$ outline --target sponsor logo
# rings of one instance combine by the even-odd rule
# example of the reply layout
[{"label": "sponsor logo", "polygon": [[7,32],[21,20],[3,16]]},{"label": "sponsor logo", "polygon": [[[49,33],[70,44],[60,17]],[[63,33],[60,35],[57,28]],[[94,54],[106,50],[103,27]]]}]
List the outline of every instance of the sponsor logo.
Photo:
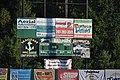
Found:
[{"label": "sponsor logo", "polygon": [[12,73],[12,79],[17,79],[18,77],[18,75],[16,71],[15,71],[13,72]]},{"label": "sponsor logo", "polygon": [[38,43],[37,39],[22,39],[21,44],[21,52],[22,52],[21,56],[26,57],[24,56],[28,57],[31,56],[29,57],[35,56],[33,57],[37,56],[38,48]]},{"label": "sponsor logo", "polygon": [[90,33],[91,32],[90,29],[91,31],[91,26],[87,25],[80,25],[76,24],[74,25],[75,27],[75,33]]},{"label": "sponsor logo", "polygon": [[61,77],[59,78],[66,78],[69,79],[67,78],[71,79],[75,78],[79,75],[78,74],[77,72],[65,72],[59,76]]},{"label": "sponsor logo", "polygon": [[90,71],[86,70],[88,71],[83,71],[87,73],[85,74],[90,73],[98,73],[98,75],[100,71]]},{"label": "sponsor logo", "polygon": [[4,75],[8,72],[7,71],[6,69],[0,69],[0,75]]},{"label": "sponsor logo", "polygon": [[20,25],[29,25],[27,24],[31,25],[35,24],[35,19],[17,19],[17,24]]}]

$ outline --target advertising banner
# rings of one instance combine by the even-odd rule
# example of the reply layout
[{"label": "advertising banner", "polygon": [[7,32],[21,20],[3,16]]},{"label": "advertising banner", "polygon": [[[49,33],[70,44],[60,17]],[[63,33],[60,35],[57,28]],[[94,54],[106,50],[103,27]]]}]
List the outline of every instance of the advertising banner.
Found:
[{"label": "advertising banner", "polygon": [[37,57],[39,52],[39,47],[38,49],[39,46],[39,44],[38,41],[39,43],[38,39],[34,39],[30,38],[32,39],[28,38],[22,38],[21,41],[21,51],[20,49],[21,53],[21,57]]},{"label": "advertising banner", "polygon": [[89,40],[81,40],[73,39],[73,56],[80,56],[82,58],[90,58],[90,44]]},{"label": "advertising banner", "polygon": [[36,36],[36,19],[26,19],[18,18],[17,21],[17,38],[35,38]]},{"label": "advertising banner", "polygon": [[34,69],[34,80],[55,80],[55,71],[54,70],[50,70],[40,69]]},{"label": "advertising banner", "polygon": [[71,69],[72,67],[72,59],[44,59],[44,68],[47,69]]},{"label": "advertising banner", "polygon": [[73,19],[57,18],[56,19],[56,37],[59,38],[73,38]]},{"label": "advertising banner", "polygon": [[7,80],[8,69],[6,68],[0,68],[0,80]]},{"label": "advertising banner", "polygon": [[10,80],[31,80],[31,69],[10,69]]},{"label": "advertising banner", "polygon": [[78,80],[78,75],[79,77],[78,73],[78,70],[58,70],[58,80]]},{"label": "advertising banner", "polygon": [[79,80],[105,80],[104,77],[104,70],[79,70]]},{"label": "advertising banner", "polygon": [[120,69],[107,69],[106,71],[105,69],[106,80],[120,80]]},{"label": "advertising banner", "polygon": [[51,37],[55,37],[55,19],[53,18],[37,18],[36,21],[37,26],[36,27],[36,37],[45,38]]},{"label": "advertising banner", "polygon": [[[72,55],[72,44],[71,43],[69,43],[70,41],[69,39],[66,39],[64,40],[64,39],[52,39],[51,41],[50,39],[40,39],[40,43],[39,43],[39,54],[40,56],[71,56]],[[66,42],[65,40],[69,41],[69,42]],[[57,42],[57,43],[54,43],[54,42]],[[57,41],[59,41],[58,43]],[[64,43],[62,43],[63,41]],[[57,40],[57,41],[54,40]]]},{"label": "advertising banner", "polygon": [[74,38],[92,38],[92,19],[74,19]]},{"label": "advertising banner", "polygon": [[52,38],[52,43],[72,43],[72,39],[68,38]]}]

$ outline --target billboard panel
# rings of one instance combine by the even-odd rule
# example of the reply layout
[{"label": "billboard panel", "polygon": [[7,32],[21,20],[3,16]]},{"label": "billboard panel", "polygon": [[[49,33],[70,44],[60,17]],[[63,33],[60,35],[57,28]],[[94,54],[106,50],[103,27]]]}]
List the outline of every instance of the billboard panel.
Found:
[{"label": "billboard panel", "polygon": [[17,21],[17,38],[35,38],[36,36],[36,19],[26,19],[18,18]]},{"label": "billboard panel", "polygon": [[39,46],[38,41],[39,43],[38,39],[34,39],[30,38],[32,39],[28,38],[22,38],[21,41],[21,57],[37,57],[38,55],[39,47],[38,49]]},{"label": "billboard panel", "polygon": [[105,80],[104,77],[104,70],[79,70],[79,80]]},{"label": "billboard panel", "polygon": [[37,18],[36,21],[36,37],[42,38],[55,37],[55,19],[53,18]]},{"label": "billboard panel", "polygon": [[78,73],[78,70],[58,70],[58,80],[78,80],[78,75],[79,77]]},{"label": "billboard panel", "polygon": [[73,43],[72,41],[73,45],[73,56],[80,56],[82,58],[90,58],[90,44],[89,40],[81,40],[73,39]]},{"label": "billboard panel", "polygon": [[[72,44],[65,41],[63,40],[65,39],[60,40],[59,38],[59,40],[57,39],[53,40],[55,39],[49,40],[51,39],[40,39],[39,48],[39,55],[42,56],[71,56],[72,54]],[[53,43],[57,41],[54,40],[58,40],[60,42],[57,43]],[[64,42],[64,43],[61,43],[61,41]],[[66,38],[65,40],[67,40]],[[69,39],[68,41],[70,41]],[[65,42],[66,42],[67,43],[65,43]]]},{"label": "billboard panel", "polygon": [[34,69],[34,80],[55,80],[55,71],[54,70],[50,70],[40,69]]},{"label": "billboard panel", "polygon": [[106,79],[107,80],[120,80],[120,69],[107,69],[109,70],[105,70],[105,72],[106,74],[105,73]]},{"label": "billboard panel", "polygon": [[44,59],[44,68],[47,69],[71,69],[72,67],[72,59],[64,59],[66,60],[62,59]]},{"label": "billboard panel", "polygon": [[92,19],[74,19],[74,38],[92,38]]},{"label": "billboard panel", "polygon": [[0,80],[7,80],[8,69],[6,68],[0,68]]},{"label": "billboard panel", "polygon": [[56,37],[59,38],[73,38],[73,19],[57,18],[56,19]]},{"label": "billboard panel", "polygon": [[10,69],[10,80],[31,80],[31,69]]}]

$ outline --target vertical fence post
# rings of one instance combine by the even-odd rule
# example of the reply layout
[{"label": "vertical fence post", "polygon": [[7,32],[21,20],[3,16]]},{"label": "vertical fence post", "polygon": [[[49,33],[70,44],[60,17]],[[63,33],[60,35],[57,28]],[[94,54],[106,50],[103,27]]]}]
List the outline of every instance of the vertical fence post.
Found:
[{"label": "vertical fence post", "polygon": [[46,0],[44,0],[44,16],[46,19]]},{"label": "vertical fence post", "polygon": [[[88,0],[86,0],[86,19],[88,19]],[[85,58],[85,67],[87,70],[88,65],[87,62],[88,62],[87,58]]]},{"label": "vertical fence post", "polygon": [[25,15],[24,10],[24,0],[22,0],[22,15],[23,19],[25,16],[24,13]]},{"label": "vertical fence post", "polygon": [[[25,13],[24,13],[25,9],[24,9],[24,0],[22,0],[22,18],[24,18],[25,17]],[[21,58],[22,59],[22,68],[24,69],[24,58]],[[21,45],[20,46],[21,46]],[[20,49],[21,50],[21,49]],[[20,51],[21,52],[21,51]]]},{"label": "vertical fence post", "polygon": [[86,0],[86,17],[88,20],[88,0]]},{"label": "vertical fence post", "polygon": [[68,0],[65,0],[65,16],[67,19],[68,15]]}]

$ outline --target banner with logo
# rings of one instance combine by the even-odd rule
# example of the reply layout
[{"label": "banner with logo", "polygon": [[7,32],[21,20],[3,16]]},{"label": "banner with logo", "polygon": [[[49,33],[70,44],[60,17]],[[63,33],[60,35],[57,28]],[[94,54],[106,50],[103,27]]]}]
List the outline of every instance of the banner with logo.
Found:
[{"label": "banner with logo", "polygon": [[78,73],[78,70],[58,70],[58,80],[78,80],[78,75],[79,77]]},{"label": "banner with logo", "polygon": [[120,80],[120,69],[107,69],[105,70],[106,80]]},{"label": "banner with logo", "polygon": [[10,80],[31,80],[31,69],[10,69]]},{"label": "banner with logo", "polygon": [[17,21],[17,38],[35,38],[36,36],[36,19],[28,19],[18,18]]},{"label": "banner with logo", "polygon": [[79,70],[79,80],[105,80],[104,77],[104,70]]},{"label": "banner with logo", "polygon": [[74,19],[74,38],[92,38],[92,19]]},{"label": "banner with logo", "polygon": [[21,41],[21,51],[20,49],[21,53],[21,57],[37,57],[39,52],[39,45],[38,41],[39,43],[38,39],[26,38],[22,38]]},{"label": "banner with logo", "polygon": [[56,19],[56,23],[55,21],[56,25],[56,37],[59,38],[73,38],[73,19],[57,18]]},{"label": "banner with logo", "polygon": [[53,38],[55,39],[40,39],[39,48],[39,55],[42,56],[71,56],[72,54],[72,48],[71,39],[57,39]]},{"label": "banner with logo", "polygon": [[34,69],[34,80],[55,80],[55,71],[54,70],[50,70],[40,69]]},{"label": "banner with logo", "polygon": [[80,56],[82,58],[90,58],[90,44],[89,40],[81,40],[73,39],[73,43],[72,41],[73,45],[73,56]]},{"label": "banner with logo", "polygon": [[0,68],[0,80],[7,80],[8,69],[6,68]]},{"label": "banner with logo", "polygon": [[51,38],[49,37],[55,37],[55,19],[53,18],[36,18],[36,37],[45,38],[49,38],[47,37]]},{"label": "banner with logo", "polygon": [[72,67],[72,59],[44,59],[44,68],[47,69],[71,69]]}]

